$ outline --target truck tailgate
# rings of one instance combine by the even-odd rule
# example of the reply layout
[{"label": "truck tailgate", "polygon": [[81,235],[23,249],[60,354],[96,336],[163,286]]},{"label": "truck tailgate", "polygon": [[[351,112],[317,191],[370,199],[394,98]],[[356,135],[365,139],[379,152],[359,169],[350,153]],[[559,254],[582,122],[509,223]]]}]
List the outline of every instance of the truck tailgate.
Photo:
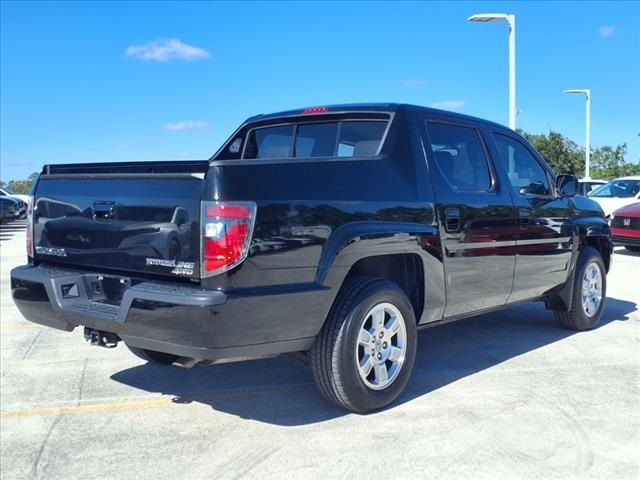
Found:
[{"label": "truck tailgate", "polygon": [[48,166],[41,175],[34,194],[33,228],[34,258],[37,263],[51,263],[95,269],[101,271],[160,275],[173,278],[199,279],[200,265],[200,241],[199,232],[200,200],[203,180],[209,164],[205,162],[162,162],[146,163]]}]

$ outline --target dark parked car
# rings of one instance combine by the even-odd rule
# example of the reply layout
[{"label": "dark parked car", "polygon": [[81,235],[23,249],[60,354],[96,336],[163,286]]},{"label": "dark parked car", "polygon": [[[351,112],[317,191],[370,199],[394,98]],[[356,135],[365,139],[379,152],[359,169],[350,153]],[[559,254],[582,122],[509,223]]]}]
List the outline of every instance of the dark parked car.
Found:
[{"label": "dark parked car", "polygon": [[10,197],[4,196],[0,196],[0,221],[3,222],[13,220],[19,217],[20,213],[20,205],[18,200]]},{"label": "dark parked car", "polygon": [[16,201],[16,213],[15,218],[23,218],[26,216],[27,208],[27,204],[28,196],[15,194],[8,190],[4,188],[0,188],[0,198],[10,199]]},{"label": "dark parked car", "polygon": [[[527,301],[543,301],[566,329],[587,330],[596,327],[604,309],[612,245],[610,228],[596,202],[577,194],[577,178],[555,174],[525,139],[505,127],[476,118],[420,107],[388,103],[312,108],[254,117],[245,122],[210,160],[198,162],[160,162],[45,166],[34,189],[36,208],[29,216],[28,264],[11,271],[13,297],[22,314],[31,321],[68,331],[84,325],[86,338],[94,345],[114,347],[121,341],[145,361],[186,366],[305,352],[320,390],[328,400],[349,410],[364,412],[380,409],[395,400],[408,382],[416,354],[418,330]],[[141,245],[164,234],[153,217],[155,209],[181,207],[191,220],[190,237],[179,259],[159,250],[122,247],[125,229],[128,245]],[[66,230],[57,227],[79,215],[85,219]]]}]

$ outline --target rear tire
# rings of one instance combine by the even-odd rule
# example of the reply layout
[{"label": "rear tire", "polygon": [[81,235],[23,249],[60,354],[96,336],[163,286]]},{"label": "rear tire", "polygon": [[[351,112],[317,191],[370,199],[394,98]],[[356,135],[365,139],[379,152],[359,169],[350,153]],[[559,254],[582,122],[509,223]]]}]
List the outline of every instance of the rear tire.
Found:
[{"label": "rear tire", "polygon": [[176,361],[179,357],[175,355],[167,353],[154,351],[131,346],[127,344],[125,344],[130,351],[137,357],[150,363],[165,365],[170,365]]},{"label": "rear tire", "polygon": [[584,247],[580,253],[576,268],[571,308],[568,312],[562,311],[554,311],[555,318],[563,328],[577,331],[583,331],[595,328],[598,324],[603,313],[606,301],[606,269],[600,253],[592,247]]},{"label": "rear tire", "polygon": [[331,403],[354,412],[365,413],[380,409],[395,401],[407,384],[414,364],[417,344],[416,323],[413,307],[403,290],[396,284],[383,279],[364,277],[357,277],[350,280],[342,289],[331,310],[327,319],[310,352],[310,359],[315,381],[323,396]]},{"label": "rear tire", "polygon": [[630,251],[633,252],[640,252],[640,247],[636,246],[632,246],[626,245],[625,248]]}]

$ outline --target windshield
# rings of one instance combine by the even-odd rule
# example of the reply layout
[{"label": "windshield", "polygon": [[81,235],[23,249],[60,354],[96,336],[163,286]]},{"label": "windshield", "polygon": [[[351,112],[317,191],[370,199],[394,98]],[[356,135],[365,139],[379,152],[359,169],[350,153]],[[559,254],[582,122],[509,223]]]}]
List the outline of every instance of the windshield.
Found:
[{"label": "windshield", "polygon": [[591,193],[590,197],[613,198],[628,198],[633,197],[640,192],[640,180],[614,180],[604,185]]}]

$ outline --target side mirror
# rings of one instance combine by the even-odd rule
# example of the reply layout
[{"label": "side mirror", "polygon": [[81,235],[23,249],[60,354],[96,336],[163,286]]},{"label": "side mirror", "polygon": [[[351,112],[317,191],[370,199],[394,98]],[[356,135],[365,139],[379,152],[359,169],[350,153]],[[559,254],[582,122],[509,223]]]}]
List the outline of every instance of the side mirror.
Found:
[{"label": "side mirror", "polygon": [[573,175],[567,175],[563,174],[557,176],[556,183],[556,188],[559,193],[564,197],[572,197],[577,195],[579,186],[577,178]]}]

